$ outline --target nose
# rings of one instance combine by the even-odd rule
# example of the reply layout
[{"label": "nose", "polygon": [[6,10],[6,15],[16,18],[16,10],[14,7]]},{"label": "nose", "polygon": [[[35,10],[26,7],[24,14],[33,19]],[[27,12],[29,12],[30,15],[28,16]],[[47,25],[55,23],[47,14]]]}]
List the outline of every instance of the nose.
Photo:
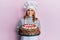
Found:
[{"label": "nose", "polygon": [[32,11],[29,11],[29,15],[31,12]]}]

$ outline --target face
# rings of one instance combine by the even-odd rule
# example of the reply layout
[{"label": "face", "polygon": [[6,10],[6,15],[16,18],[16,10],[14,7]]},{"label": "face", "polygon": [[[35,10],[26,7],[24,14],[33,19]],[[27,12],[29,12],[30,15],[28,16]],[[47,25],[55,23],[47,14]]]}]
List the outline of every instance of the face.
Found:
[{"label": "face", "polygon": [[27,10],[27,12],[28,16],[32,16],[35,12],[34,10],[30,8],[30,9]]}]

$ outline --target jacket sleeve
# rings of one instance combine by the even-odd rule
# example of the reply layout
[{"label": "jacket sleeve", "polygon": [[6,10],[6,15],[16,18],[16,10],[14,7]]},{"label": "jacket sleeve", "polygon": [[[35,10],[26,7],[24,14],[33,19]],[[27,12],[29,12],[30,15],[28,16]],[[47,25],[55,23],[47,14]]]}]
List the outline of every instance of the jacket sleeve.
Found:
[{"label": "jacket sleeve", "polygon": [[22,25],[22,23],[20,19],[16,28],[18,30]]},{"label": "jacket sleeve", "polygon": [[36,23],[39,28],[41,28],[40,21],[38,18]]},{"label": "jacket sleeve", "polygon": [[18,32],[20,27],[22,26],[22,23],[20,19],[18,22],[17,28],[16,26],[17,35],[20,36],[19,32]]}]

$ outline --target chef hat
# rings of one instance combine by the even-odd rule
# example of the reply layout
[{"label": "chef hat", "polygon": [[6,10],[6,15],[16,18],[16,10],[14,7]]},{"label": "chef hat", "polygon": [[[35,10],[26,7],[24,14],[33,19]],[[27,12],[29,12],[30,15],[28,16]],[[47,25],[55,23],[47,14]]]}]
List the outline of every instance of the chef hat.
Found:
[{"label": "chef hat", "polygon": [[25,4],[24,3],[24,7],[27,11],[27,9],[32,8],[33,10],[37,10],[38,8],[38,6],[36,2],[32,0],[27,0]]}]

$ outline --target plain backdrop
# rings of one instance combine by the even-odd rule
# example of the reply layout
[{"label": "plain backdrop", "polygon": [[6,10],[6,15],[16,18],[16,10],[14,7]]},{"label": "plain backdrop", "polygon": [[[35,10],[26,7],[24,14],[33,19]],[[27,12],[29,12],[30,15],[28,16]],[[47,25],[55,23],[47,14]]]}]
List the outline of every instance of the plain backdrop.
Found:
[{"label": "plain backdrop", "polygon": [[[60,40],[60,30],[59,32],[60,28],[60,0],[36,0],[34,1],[38,1],[37,2],[39,6],[39,8],[36,14],[40,21],[41,27],[41,34],[39,38],[39,40]],[[17,40],[16,30],[16,26],[17,26],[19,20],[24,16],[25,12],[23,9],[24,3],[26,0],[0,0],[0,40]]]}]

